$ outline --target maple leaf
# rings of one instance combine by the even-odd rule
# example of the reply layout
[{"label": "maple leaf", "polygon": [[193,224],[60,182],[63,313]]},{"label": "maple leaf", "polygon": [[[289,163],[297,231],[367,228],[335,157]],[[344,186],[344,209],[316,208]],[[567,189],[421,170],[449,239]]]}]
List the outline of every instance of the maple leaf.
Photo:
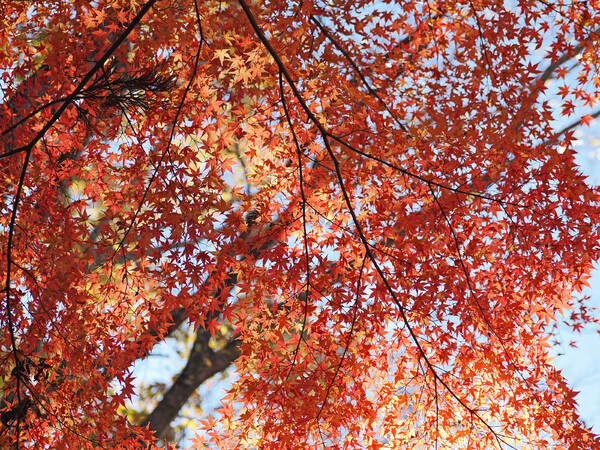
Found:
[{"label": "maple leaf", "polygon": [[215,55],[214,58],[218,58],[221,64],[223,64],[225,58],[229,59],[229,50],[226,48],[222,48],[224,49],[219,49],[215,51]]},{"label": "maple leaf", "polygon": [[560,66],[556,71],[556,75],[557,79],[563,79],[566,75],[568,72],[568,71],[567,67],[563,66]]},{"label": "maple leaf", "polygon": [[595,119],[590,115],[583,115],[581,119],[581,125],[587,125],[588,127],[590,126],[590,122]]}]

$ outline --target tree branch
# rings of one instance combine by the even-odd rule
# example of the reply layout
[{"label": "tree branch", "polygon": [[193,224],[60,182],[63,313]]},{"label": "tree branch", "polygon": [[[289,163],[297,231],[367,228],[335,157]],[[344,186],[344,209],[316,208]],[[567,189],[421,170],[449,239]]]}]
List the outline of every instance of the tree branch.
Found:
[{"label": "tree branch", "polygon": [[155,437],[161,439],[167,432],[170,424],[195,390],[210,377],[226,369],[240,354],[238,340],[231,340],[221,351],[215,352],[209,347],[210,333],[205,330],[199,329],[186,366],[170,389],[165,393],[163,398],[152,412],[140,425],[144,427],[148,425],[150,430],[155,432]]},{"label": "tree branch", "polygon": [[[562,135],[568,131],[580,125],[582,121],[578,120],[577,120],[562,129],[556,133],[553,139],[546,140],[543,145],[546,146],[557,143]],[[600,117],[600,110],[597,111],[590,115],[590,117],[596,119],[599,115]]]}]

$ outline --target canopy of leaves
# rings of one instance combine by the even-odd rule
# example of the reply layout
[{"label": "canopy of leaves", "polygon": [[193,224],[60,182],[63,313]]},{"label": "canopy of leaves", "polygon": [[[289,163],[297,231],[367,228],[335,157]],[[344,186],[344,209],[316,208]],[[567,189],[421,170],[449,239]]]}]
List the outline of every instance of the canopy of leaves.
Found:
[{"label": "canopy of leaves", "polygon": [[[202,350],[206,379],[236,359],[237,377],[218,415],[197,432],[194,445],[230,448],[597,448],[600,440],[579,422],[574,393],[551,363],[549,344],[554,324],[569,309],[574,328],[596,321],[579,293],[599,255],[599,191],[587,185],[574,161],[572,130],[591,121],[600,91],[599,50],[600,7],[597,0],[581,2],[514,0],[355,1],[136,0],[5,0],[0,3],[0,322],[1,448],[139,448],[152,443],[153,416],[137,425],[118,413],[132,393],[132,366],[186,318],[201,331],[194,347]],[[574,123],[558,133],[550,122],[561,114]],[[563,109],[549,107],[555,91]]]}]

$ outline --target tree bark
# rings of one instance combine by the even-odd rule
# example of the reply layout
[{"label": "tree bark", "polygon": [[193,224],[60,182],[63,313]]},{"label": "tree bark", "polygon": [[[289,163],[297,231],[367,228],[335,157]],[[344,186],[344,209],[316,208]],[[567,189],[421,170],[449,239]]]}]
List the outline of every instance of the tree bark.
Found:
[{"label": "tree bark", "polygon": [[210,332],[199,328],[189,359],[185,367],[169,390],[165,393],[163,398],[152,412],[140,425],[144,427],[149,424],[149,429],[155,432],[155,437],[161,440],[169,429],[171,423],[192,394],[201,384],[214,375],[226,369],[240,354],[237,340],[232,340],[221,351],[215,352],[209,346]]}]

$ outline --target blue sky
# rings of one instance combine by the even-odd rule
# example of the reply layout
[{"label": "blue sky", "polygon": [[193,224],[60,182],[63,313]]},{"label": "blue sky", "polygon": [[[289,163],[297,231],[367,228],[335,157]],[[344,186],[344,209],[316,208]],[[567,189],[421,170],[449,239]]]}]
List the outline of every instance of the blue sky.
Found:
[{"label": "blue sky", "polygon": [[[580,412],[586,425],[593,426],[596,433],[600,433],[600,335],[594,327],[587,327],[580,333],[572,333],[565,326],[559,329],[559,336],[562,342],[561,346],[555,349],[558,355],[554,362],[556,367],[560,367],[573,389],[580,392],[577,398],[580,408]],[[600,121],[596,120],[590,123],[591,127],[579,131],[574,135],[578,138],[576,142],[577,160],[585,174],[589,176],[588,180],[591,184],[600,185]],[[596,316],[600,316],[600,271],[596,269],[590,281],[591,286],[585,293],[590,296],[591,303],[597,308]],[[577,348],[573,348],[568,345],[571,340],[576,341]]]}]

